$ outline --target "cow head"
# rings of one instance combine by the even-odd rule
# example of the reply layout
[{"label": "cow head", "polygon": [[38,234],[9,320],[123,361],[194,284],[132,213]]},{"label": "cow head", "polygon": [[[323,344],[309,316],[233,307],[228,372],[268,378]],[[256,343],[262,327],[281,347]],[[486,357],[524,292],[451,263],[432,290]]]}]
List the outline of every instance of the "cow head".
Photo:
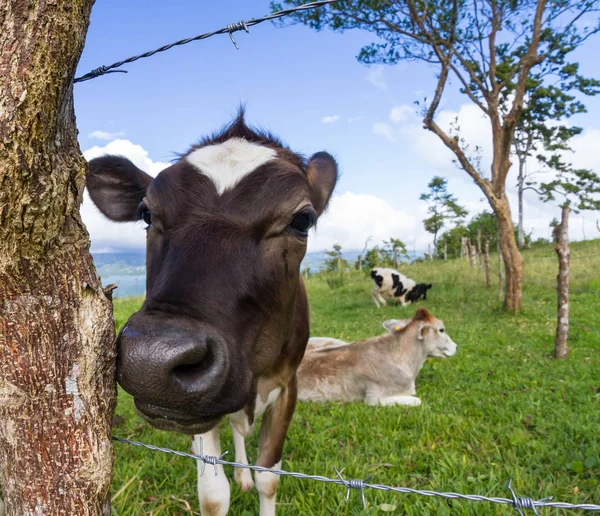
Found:
[{"label": "cow head", "polygon": [[422,344],[424,352],[427,357],[431,357],[444,358],[452,356],[457,352],[457,344],[451,339],[446,330],[444,323],[435,317],[425,308],[419,308],[416,312],[411,322],[417,326],[418,339]]},{"label": "cow head", "polygon": [[202,433],[215,426],[223,415],[237,411],[245,405],[257,377],[273,368],[293,334],[308,335],[308,312],[299,269],[306,250],[308,232],[325,209],[337,179],[337,166],[330,154],[319,152],[307,160],[291,151],[271,135],[247,127],[241,114],[219,134],[206,138],[153,179],[123,157],[105,156],[90,161],[87,185],[92,200],[104,215],[115,221],[144,221],[147,226],[147,259],[146,298],[141,309],[130,317],[118,337],[117,380],[133,396],[138,410],[154,427],[188,433]]},{"label": "cow head", "polygon": [[418,283],[420,284],[415,285],[411,291],[405,296],[407,301],[415,302],[421,298],[425,300],[427,299],[427,291],[432,288],[433,284]]}]

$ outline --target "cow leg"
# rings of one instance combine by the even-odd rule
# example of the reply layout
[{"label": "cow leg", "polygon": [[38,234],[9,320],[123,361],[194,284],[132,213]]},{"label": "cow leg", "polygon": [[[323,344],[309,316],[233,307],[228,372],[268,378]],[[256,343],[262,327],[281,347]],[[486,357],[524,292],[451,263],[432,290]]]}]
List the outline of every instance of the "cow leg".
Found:
[{"label": "cow leg", "polygon": [[[228,512],[230,501],[230,490],[229,483],[225,475],[222,465],[217,465],[217,470],[218,474],[215,477],[214,466],[206,464],[205,468],[204,475],[200,475],[205,464],[198,459],[198,493],[201,515],[204,516],[225,516]],[[221,451],[219,436],[219,427],[217,426],[206,433],[194,436],[194,440],[192,446],[193,453],[199,455],[201,451],[205,455],[220,457]],[[202,440],[202,450],[200,447],[200,440]]]},{"label": "cow leg", "polygon": [[[252,428],[247,423],[247,415],[242,411],[240,416],[246,419],[244,422],[234,421],[232,416],[230,420],[234,442],[235,458],[235,462],[244,464],[248,464],[248,459],[246,454],[245,439],[251,432]],[[252,488],[254,484],[252,478],[252,473],[248,469],[234,468],[234,477],[236,482],[240,487],[243,492],[245,492]]]},{"label": "cow leg", "polygon": [[377,292],[376,295],[378,299],[382,306],[387,306],[387,302],[384,297],[383,297],[381,293]]},{"label": "cow leg", "polygon": [[377,293],[374,291],[373,291],[371,296],[373,301],[377,308],[381,307],[380,306],[380,305],[377,298]]},{"label": "cow leg", "polygon": [[[295,375],[287,386],[280,394],[275,404],[266,411],[263,417],[260,431],[259,450],[257,465],[268,468],[280,469],[281,465],[283,446],[295,407],[297,396],[297,384]],[[256,486],[259,493],[260,507],[260,516],[272,516],[276,514],[275,508],[276,496],[279,480],[279,476],[268,472],[255,472],[255,478]]]},{"label": "cow leg", "polygon": [[421,400],[414,396],[387,396],[389,397],[384,397],[379,400],[379,404],[385,406],[393,405],[416,406],[421,406]]}]

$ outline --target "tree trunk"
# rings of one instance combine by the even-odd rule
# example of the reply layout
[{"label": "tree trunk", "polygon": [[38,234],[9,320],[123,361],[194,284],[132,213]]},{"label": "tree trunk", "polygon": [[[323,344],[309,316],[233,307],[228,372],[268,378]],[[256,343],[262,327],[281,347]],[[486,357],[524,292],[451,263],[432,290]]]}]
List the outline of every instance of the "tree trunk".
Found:
[{"label": "tree trunk", "polygon": [[485,241],[485,267],[486,281],[486,285],[488,288],[491,286],[490,267],[490,239],[489,235],[487,235]]},{"label": "tree trunk", "polygon": [[497,244],[498,260],[498,299],[501,300],[503,299],[503,287],[502,289],[503,283],[503,274],[502,276],[503,263],[499,240],[498,240]]},{"label": "tree trunk", "polygon": [[523,250],[525,247],[524,220],[523,207],[524,175],[525,159],[519,155],[519,161],[518,190],[518,247]]},{"label": "tree trunk", "polygon": [[568,228],[569,206],[562,206],[562,214],[561,223],[555,229],[555,236],[556,242],[555,249],[558,257],[559,269],[557,280],[558,315],[555,346],[555,359],[562,359],[568,357],[569,308],[569,283],[570,261],[570,252],[568,236]]},{"label": "tree trunk", "polygon": [[394,248],[393,255],[393,260],[395,269],[398,269],[399,265],[398,260],[398,251],[395,249]]},{"label": "tree trunk", "polygon": [[428,255],[430,262],[433,259],[432,254],[431,248],[431,244],[428,244]]},{"label": "tree trunk", "polygon": [[477,266],[477,262],[476,249],[474,244],[469,240],[468,241],[469,255],[470,259],[470,263],[472,268],[476,268]]},{"label": "tree trunk", "polygon": [[481,228],[478,228],[477,233],[477,261],[480,269],[481,269],[483,264],[482,261],[482,255],[481,234]]},{"label": "tree trunk", "polygon": [[505,270],[505,289],[504,308],[517,312],[522,308],[522,289],[524,266],[524,261],[522,256],[519,251],[514,233],[514,227],[511,218],[510,207],[506,195],[499,197],[495,197],[493,206],[498,225],[498,238]]},{"label": "tree trunk", "polygon": [[78,145],[73,108],[72,81],[85,38],[93,0],[61,0],[34,2],[23,0],[0,0],[0,478],[8,515],[110,515],[109,491],[112,469],[111,419],[116,396],[114,333],[111,302],[103,292],[89,252],[89,238],[78,214],[84,187],[86,166]]}]

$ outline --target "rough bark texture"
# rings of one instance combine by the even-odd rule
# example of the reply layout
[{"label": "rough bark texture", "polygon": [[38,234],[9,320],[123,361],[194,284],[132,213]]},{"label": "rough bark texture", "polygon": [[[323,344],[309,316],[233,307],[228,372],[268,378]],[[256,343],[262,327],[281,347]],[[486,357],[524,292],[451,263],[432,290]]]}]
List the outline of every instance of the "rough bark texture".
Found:
[{"label": "rough bark texture", "polygon": [[498,253],[498,299],[502,301],[503,295],[503,277],[502,272],[503,266],[502,253],[501,255],[500,244],[498,240],[498,245],[497,249]]},{"label": "rough bark texture", "polygon": [[498,238],[505,270],[505,286],[504,307],[513,311],[519,311],[522,306],[522,290],[524,267],[524,259],[519,251],[514,232],[514,227],[511,218],[511,213],[509,204],[505,195],[500,198],[494,198],[495,203],[494,210],[497,218],[498,226]]},{"label": "rough bark texture", "polygon": [[93,0],[0,0],[0,478],[8,515],[109,515],[109,489],[112,471],[111,418],[115,400],[115,372],[114,331],[111,302],[103,292],[88,249],[89,240],[79,214],[85,179],[85,163],[79,150],[73,109],[72,80],[85,38]]},{"label": "rough bark texture", "polygon": [[469,240],[468,243],[470,261],[471,267],[476,268],[477,266],[477,254],[475,245]]},{"label": "rough bark texture", "polygon": [[556,242],[555,249],[558,257],[559,269],[557,280],[558,317],[557,324],[555,347],[555,359],[563,359],[568,357],[569,308],[569,284],[570,262],[570,250],[568,236],[568,219],[570,210],[568,206],[563,206],[561,222],[554,230]]},{"label": "rough bark texture", "polygon": [[523,206],[523,198],[525,183],[525,157],[518,154],[519,162],[519,167],[517,188],[518,198],[518,245],[521,250],[525,248],[524,219]]},{"label": "rough bark texture", "polygon": [[486,285],[488,288],[491,286],[490,265],[490,237],[486,235],[485,244],[485,267],[486,281]]},{"label": "rough bark texture", "polygon": [[481,233],[481,228],[478,228],[477,231],[477,261],[480,269],[481,269],[483,265],[482,256]]}]

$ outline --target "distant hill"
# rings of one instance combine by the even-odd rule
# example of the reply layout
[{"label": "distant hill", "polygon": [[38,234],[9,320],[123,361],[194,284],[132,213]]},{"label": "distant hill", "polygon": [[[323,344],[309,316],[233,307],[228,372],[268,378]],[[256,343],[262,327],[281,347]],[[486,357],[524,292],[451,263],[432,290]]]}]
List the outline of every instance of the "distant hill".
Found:
[{"label": "distant hill", "polygon": [[[145,276],[145,252],[124,252],[102,253],[92,253],[97,269],[101,277],[116,276]],[[327,257],[325,250],[315,252],[307,253],[301,265],[301,271],[309,267],[311,272],[318,272],[322,267]],[[361,251],[357,250],[350,250],[343,252],[343,256],[351,265],[355,264]],[[409,253],[412,259],[424,255],[423,251],[414,253]]]}]

